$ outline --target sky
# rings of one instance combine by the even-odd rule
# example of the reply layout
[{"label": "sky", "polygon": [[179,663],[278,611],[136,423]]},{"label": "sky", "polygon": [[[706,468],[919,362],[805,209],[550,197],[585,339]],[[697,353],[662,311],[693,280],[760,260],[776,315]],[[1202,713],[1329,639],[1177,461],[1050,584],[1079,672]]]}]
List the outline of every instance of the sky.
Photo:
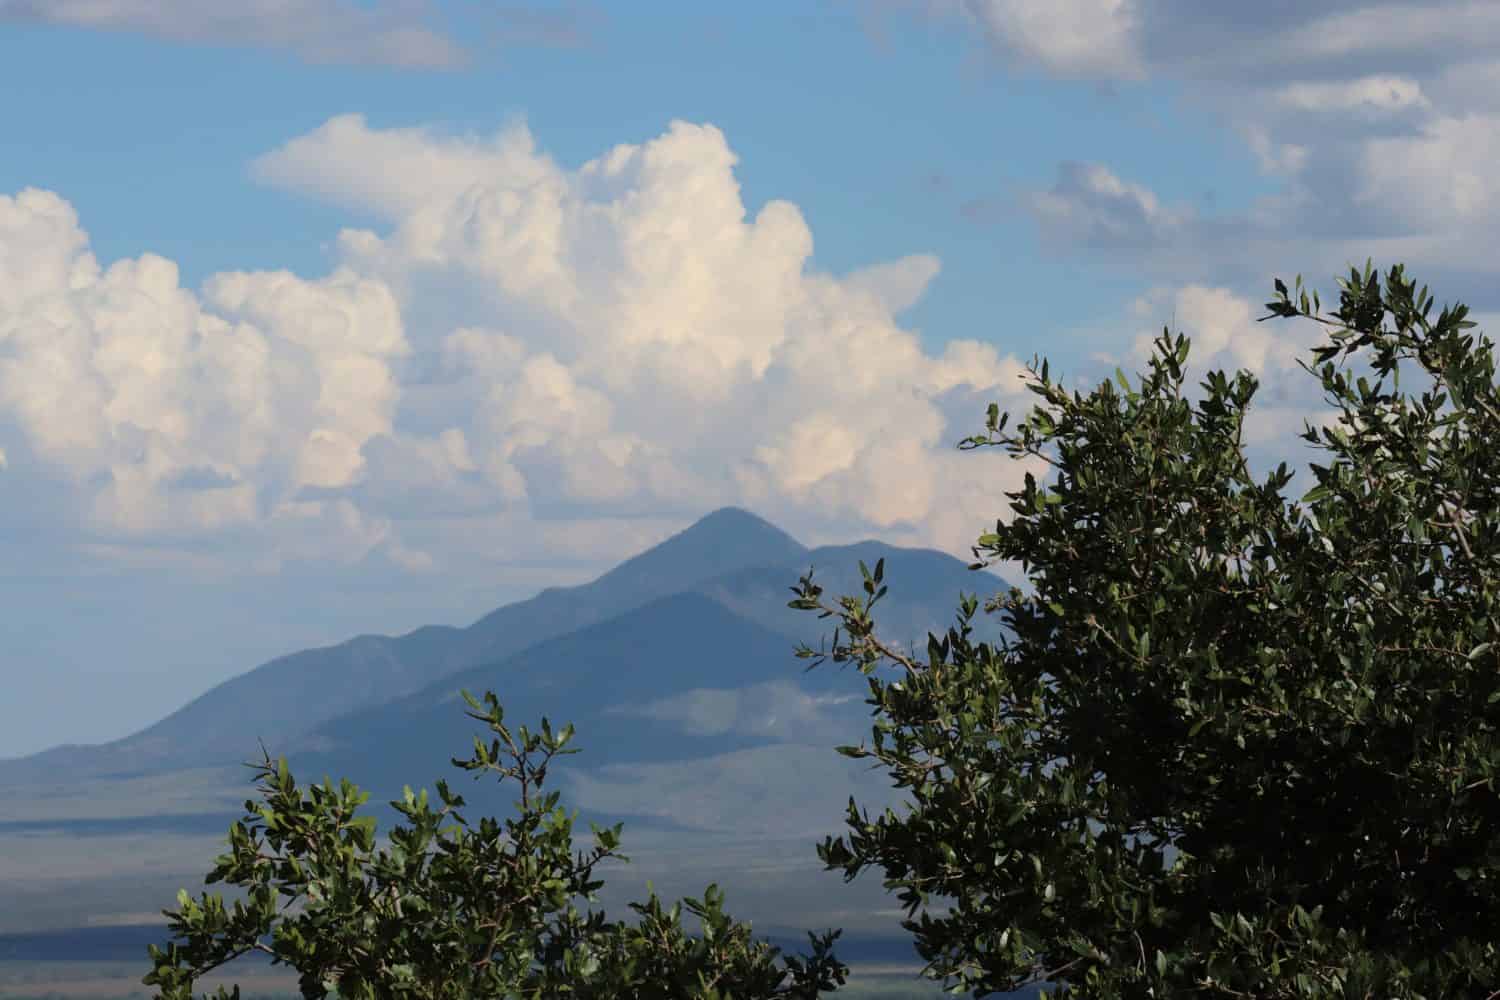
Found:
[{"label": "sky", "polygon": [[1486,333],[1499,326],[1500,3],[1123,0],[767,0],[755,4],[278,0],[0,0],[0,447],[0,757],[128,736],[226,679],[293,650],[433,623],[462,624],[545,587],[583,582],[726,504],[749,508],[811,546],[872,538],[969,556],[976,537],[1010,515],[1004,493],[1045,468],[994,449],[959,452],[992,401],[1020,420],[1035,401],[1020,377],[1035,356],[1084,393],[1119,367],[1140,373],[1163,325],[1192,339],[1189,376],[1247,368],[1262,382],[1246,426],[1252,469],[1307,466],[1302,422],[1333,420],[1316,380],[1296,364],[1321,339],[1313,323],[1260,322],[1275,279],[1300,275],[1329,302],[1350,265],[1402,263],[1443,302],[1465,301]]}]

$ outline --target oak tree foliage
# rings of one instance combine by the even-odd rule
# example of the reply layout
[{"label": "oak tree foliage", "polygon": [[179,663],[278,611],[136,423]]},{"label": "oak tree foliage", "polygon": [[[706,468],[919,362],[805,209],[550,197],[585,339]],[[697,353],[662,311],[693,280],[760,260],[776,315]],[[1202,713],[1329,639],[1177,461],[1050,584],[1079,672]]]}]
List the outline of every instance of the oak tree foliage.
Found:
[{"label": "oak tree foliage", "polygon": [[[874,868],[900,899],[929,975],[978,996],[1047,980],[1057,996],[1115,998],[1500,997],[1500,746],[1500,407],[1490,340],[1475,345],[1463,304],[1431,317],[1432,297],[1395,266],[1383,283],[1368,265],[1342,281],[1338,312],[1323,317],[1317,295],[1277,282],[1269,316],[1314,319],[1329,333],[1310,367],[1340,419],[1301,438],[1331,455],[1301,499],[1288,502],[1285,463],[1257,483],[1243,456],[1245,416],[1258,382],[1248,373],[1209,372],[1196,407],[1180,395],[1189,342],[1164,330],[1136,388],[1119,372],[1084,399],[1031,366],[1027,389],[1043,398],[1014,434],[992,404],[985,433],[959,447],[1001,446],[1051,463],[1056,485],[1042,490],[1031,475],[1010,497],[1014,519],[977,539],[976,558],[1019,562],[1036,587],[987,600],[1014,632],[997,644],[970,643],[977,598],[963,595],[956,627],[929,637],[925,660],[880,641],[870,611],[886,591],[882,562],[863,570],[865,595],[827,604],[808,573],[790,606],[839,617],[829,652],[800,647],[798,656],[854,663],[866,674],[875,721],[869,742],[840,751],[884,769],[910,804],[872,816],[850,799],[845,835],[819,846],[820,858],[849,878]],[[1432,388],[1415,399],[1398,392],[1403,362],[1429,374]],[[1370,357],[1377,381],[1340,370],[1353,354]]]}]

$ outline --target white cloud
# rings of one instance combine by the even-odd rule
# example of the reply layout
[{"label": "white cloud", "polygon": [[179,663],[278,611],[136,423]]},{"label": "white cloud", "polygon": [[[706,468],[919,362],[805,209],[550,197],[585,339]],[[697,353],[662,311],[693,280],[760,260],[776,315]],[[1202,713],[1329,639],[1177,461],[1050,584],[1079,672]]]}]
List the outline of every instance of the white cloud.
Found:
[{"label": "white cloud", "polygon": [[[0,205],[0,405],[40,461],[75,482],[96,532],[170,540],[188,532],[242,551],[266,572],[296,561],[344,563],[376,554],[413,573],[546,556],[558,538],[536,528],[538,511],[575,525],[679,510],[684,518],[725,503],[744,503],[792,529],[809,514],[868,524],[966,556],[977,531],[995,515],[994,496],[1025,469],[1009,460],[1000,475],[955,451],[946,413],[965,394],[1022,402],[1021,364],[983,343],[955,340],[933,354],[894,315],[917,301],[940,267],[936,258],[918,254],[839,277],[808,270],[813,238],[796,206],[775,200],[748,212],[735,177],[736,156],[716,127],[678,122],[647,143],[618,146],[571,171],[542,154],[519,123],[491,137],[452,137],[418,129],[381,130],[346,115],[258,159],[256,177],[391,221],[388,232],[344,231],[339,266],[319,280],[276,271],[213,274],[197,294],[179,287],[175,264],[150,254],[100,269],[70,206],[56,195],[29,191]],[[682,525],[668,517],[642,546]]]},{"label": "white cloud", "polygon": [[1130,79],[1140,75],[1142,65],[1138,45],[1139,14],[1137,0],[1052,0],[1043,4],[1024,0],[963,0],[963,7],[995,46],[1055,73],[1067,76],[1107,76]]},{"label": "white cloud", "polygon": [[895,261],[862,269],[848,276],[846,280],[849,285],[862,289],[875,297],[885,309],[894,316],[910,308],[920,300],[941,268],[939,259],[932,255],[924,254],[905,257]]},{"label": "white cloud", "polygon": [[297,373],[308,389],[316,383],[316,397],[309,390],[296,401],[309,430],[298,448],[293,482],[297,486],[339,487],[352,484],[363,466],[362,446],[373,437],[389,432],[398,391],[387,360],[407,352],[398,306],[391,292],[379,281],[359,277],[345,268],[314,284],[285,272],[229,273],[214,276],[205,285],[205,297],[226,316],[250,323],[270,334],[274,343],[302,349],[297,358],[310,364]]},{"label": "white cloud", "polygon": [[[340,239],[350,266],[384,276],[415,312],[437,288],[475,288],[463,325],[441,336],[445,368],[469,383],[474,459],[494,481],[514,481],[523,468],[527,496],[584,503],[764,501],[831,504],[883,523],[924,519],[934,501],[931,484],[894,491],[877,470],[884,462],[925,463],[940,445],[943,422],[930,397],[962,384],[1015,390],[1014,363],[1002,363],[991,347],[960,342],[935,359],[892,316],[915,301],[939,268],[935,258],[917,255],[840,278],[804,272],[812,237],[794,205],[772,201],[749,219],[734,176],[735,156],[718,129],[679,122],[645,145],[621,145],[570,173],[538,153],[521,125],[490,139],[442,137],[418,130],[377,131],[358,119],[342,119],[261,158],[260,176],[307,192],[336,191],[398,221],[390,236],[348,231]],[[849,413],[880,398],[879,420],[854,420]],[[805,400],[823,396],[822,416],[798,414]]]},{"label": "white cloud", "polygon": [[[318,558],[344,543],[361,553],[386,530],[352,508],[299,500],[300,487],[345,485],[359,474],[362,444],[389,430],[396,394],[388,364],[406,349],[394,297],[377,281],[342,271],[315,282],[283,273],[218,275],[201,298],[179,286],[177,265],[151,253],[100,268],[70,206],[54,194],[30,189],[13,198],[0,197],[0,319],[0,412],[18,428],[33,455],[70,481],[90,530],[131,536],[214,537],[286,523],[295,537],[310,518],[319,523]],[[283,557],[273,547],[256,552],[274,562]]]},{"label": "white cloud", "polygon": [[1491,230],[1500,215],[1500,179],[1493,166],[1500,154],[1500,114],[1473,114],[1460,117],[1440,117],[1426,124],[1420,135],[1377,138],[1366,143],[1359,166],[1360,184],[1354,198],[1369,210],[1395,216],[1420,232],[1454,228]]},{"label": "white cloud", "polygon": [[[1124,358],[1102,356],[1096,360],[1123,367],[1134,385],[1148,369],[1147,362],[1163,326],[1169,327],[1174,337],[1181,332],[1191,343],[1184,374],[1183,397],[1196,402],[1207,395],[1201,384],[1210,370],[1223,371],[1231,382],[1241,368],[1256,377],[1259,386],[1245,419],[1243,443],[1248,454],[1286,461],[1292,470],[1302,467],[1306,444],[1296,440],[1304,431],[1304,420],[1316,426],[1333,426],[1342,411],[1328,402],[1318,378],[1302,368],[1319,369],[1310,351],[1328,342],[1328,329],[1309,320],[1259,319],[1267,314],[1262,305],[1238,296],[1226,288],[1192,284],[1174,289],[1156,287],[1132,304],[1133,314],[1151,325],[1138,331]],[[1402,363],[1401,391],[1418,396],[1433,380],[1413,362]],[[1345,372],[1377,379],[1367,362],[1357,358],[1338,360]],[[1494,316],[1474,315],[1480,332],[1488,332],[1484,324]],[[1325,302],[1324,315],[1332,312]]]},{"label": "white cloud", "polygon": [[36,21],[81,28],[136,32],[177,42],[241,45],[290,49],[308,62],[370,64],[419,69],[457,68],[467,62],[463,50],[454,42],[425,24],[425,4],[401,0],[372,6],[345,0],[237,0],[233,4],[185,0],[0,0],[0,20]]},{"label": "white cloud", "polygon": [[[1297,359],[1309,360],[1308,350],[1323,339],[1311,323],[1297,325],[1286,322],[1275,324],[1257,322],[1257,317],[1265,314],[1265,310],[1223,288],[1190,285],[1176,290],[1170,297],[1173,333],[1181,331],[1192,341],[1192,365],[1200,371],[1221,368],[1230,373],[1243,367],[1263,380],[1291,372],[1302,372]],[[1160,327],[1136,334],[1132,357],[1142,361],[1150,355],[1152,342],[1159,336]],[[1157,302],[1164,298],[1158,291]]]},{"label": "white cloud", "polygon": [[317,197],[391,221],[407,220],[426,204],[451,205],[471,189],[503,182],[511,191],[521,191],[554,175],[556,168],[536,151],[534,141],[525,126],[518,124],[487,140],[473,137],[445,137],[425,128],[370,129],[360,113],[335,116],[313,131],[255,159],[251,165],[251,176],[265,183]]},{"label": "white cloud", "polygon": [[1275,97],[1281,104],[1294,110],[1317,113],[1356,113],[1369,116],[1381,116],[1414,109],[1426,109],[1431,106],[1418,81],[1405,77],[1381,74],[1367,76],[1352,80],[1297,82],[1286,85],[1275,92]]},{"label": "white cloud", "polygon": [[1061,31],[1058,39],[1094,38],[1096,58],[1073,60],[1038,56],[1046,32],[1010,3],[927,3],[929,9],[949,11],[1002,60],[1027,59],[1054,76],[1114,82],[1148,79],[1182,90],[1184,105],[1227,126],[1243,143],[1248,158],[1282,186],[1240,210],[1216,216],[1163,207],[1161,179],[1146,174],[1121,181],[1108,163],[1061,165],[1056,186],[1021,197],[1055,247],[1135,251],[1097,258],[1101,263],[1155,281],[1231,286],[1256,293],[1281,271],[1329,275],[1372,257],[1384,267],[1404,261],[1435,288],[1462,289],[1480,307],[1491,306],[1498,266],[1491,249],[1500,196],[1491,167],[1500,148],[1500,61],[1492,40],[1500,33],[1500,4],[1469,0],[1395,4],[1378,0],[1332,0],[1319,4],[1231,5],[1182,0],[1139,0],[1127,5],[1030,5],[1068,23],[1081,11],[1091,10],[1095,34]]}]

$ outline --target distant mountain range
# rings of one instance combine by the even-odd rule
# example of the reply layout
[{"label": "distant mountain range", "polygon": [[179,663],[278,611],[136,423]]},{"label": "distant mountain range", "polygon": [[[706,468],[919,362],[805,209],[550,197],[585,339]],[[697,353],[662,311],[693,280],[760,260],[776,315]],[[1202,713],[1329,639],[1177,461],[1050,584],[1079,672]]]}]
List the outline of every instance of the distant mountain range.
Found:
[{"label": "distant mountain range", "polygon": [[[882,638],[906,648],[954,624],[960,592],[989,597],[1009,585],[944,553],[868,542],[810,549],[747,510],[723,508],[584,585],[549,589],[483,616],[467,628],[428,626],[398,637],[368,636],[280,657],[219,685],[141,732],[106,745],[59,747],[0,766],[0,846],[54,844],[60,876],[87,862],[89,875],[69,885],[70,911],[155,910],[165,885],[137,881],[149,854],[152,871],[206,872],[214,854],[179,840],[225,830],[254,791],[241,762],[259,758],[260,740],[274,757],[284,755],[301,784],[346,777],[372,794],[364,811],[388,831],[403,785],[432,789],[440,777],[468,800],[467,818],[509,813],[514,793],[488,776],[475,782],[449,763],[470,756],[474,734],[489,738],[484,726],[468,718],[458,690],[495,691],[510,723],[574,722],[580,753],[554,769],[557,786],[587,820],[626,820],[633,874],[690,892],[715,879],[750,911],[787,917],[828,907],[833,923],[885,926],[878,881],[842,890],[816,869],[813,840],[841,829],[849,796],[873,809],[895,802],[886,776],[833,750],[869,735],[868,684],[855,670],[828,662],[811,671],[793,653],[799,641],[817,647],[838,622],[786,607],[798,578],[812,568],[827,600],[862,592],[859,565],[884,560],[888,593],[874,612]],[[37,919],[11,918],[12,930],[66,925],[54,884],[42,880],[26,889]],[[997,641],[1003,631],[995,615],[975,618],[976,639]]]},{"label": "distant mountain range", "polygon": [[[816,645],[835,622],[785,607],[798,578],[811,567],[829,599],[861,591],[857,564],[885,558],[891,591],[876,609],[882,635],[907,643],[952,624],[960,590],[988,594],[1007,586],[996,575],[969,571],[963,562],[937,551],[894,548],[875,541],[808,549],[780,529],[743,509],[728,507],[712,512],[685,530],[583,585],[546,589],[529,599],[498,608],[467,627],[425,626],[398,637],[369,635],[280,657],[221,684],[151,726],[120,740],[93,746],[68,745],[0,763],[0,785],[85,778],[123,778],[240,762],[256,757],[260,740],[276,755],[290,751],[303,762],[368,772],[371,761],[420,760],[432,748],[443,765],[469,743],[452,736],[466,722],[457,691],[495,689],[515,721],[532,721],[543,712],[577,721],[584,740],[616,762],[741,749],[786,734],[772,725],[757,735],[745,727],[687,730],[673,743],[627,723],[672,710],[651,704],[696,690],[742,690],[779,681],[760,697],[839,689],[858,695],[864,687],[830,664],[808,674],[792,652],[798,640]],[[1000,634],[992,622],[979,618],[983,638]],[[414,783],[446,775],[417,773]]]}]

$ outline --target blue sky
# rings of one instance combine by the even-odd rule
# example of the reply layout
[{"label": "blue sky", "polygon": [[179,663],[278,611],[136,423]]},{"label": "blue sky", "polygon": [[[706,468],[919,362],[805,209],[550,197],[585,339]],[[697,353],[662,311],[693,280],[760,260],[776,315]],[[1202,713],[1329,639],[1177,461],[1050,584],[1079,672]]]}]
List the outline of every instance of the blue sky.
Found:
[{"label": "blue sky", "polygon": [[1190,370],[1251,368],[1261,380],[1251,458],[1302,467],[1301,418],[1327,418],[1315,382],[1294,365],[1317,334],[1289,323],[1255,324],[1275,278],[1301,273],[1328,298],[1350,262],[1406,263],[1439,297],[1500,315],[1491,238],[1500,215],[1500,58],[1500,4],[1269,3],[1242,8],[1177,0],[808,0],[750,5],[389,3],[148,0],[0,0],[0,424],[0,595],[4,600],[0,757],[124,736],[270,656],[355,635],[469,620],[548,585],[583,581],[727,502],[754,509],[810,544],[874,537],[966,555],[1026,470],[999,452],[956,453],[992,399],[1018,415],[1031,405],[1016,376],[1035,353],[1085,389],[1114,369],[1141,370],[1150,338],[1169,322],[1195,340]]}]

